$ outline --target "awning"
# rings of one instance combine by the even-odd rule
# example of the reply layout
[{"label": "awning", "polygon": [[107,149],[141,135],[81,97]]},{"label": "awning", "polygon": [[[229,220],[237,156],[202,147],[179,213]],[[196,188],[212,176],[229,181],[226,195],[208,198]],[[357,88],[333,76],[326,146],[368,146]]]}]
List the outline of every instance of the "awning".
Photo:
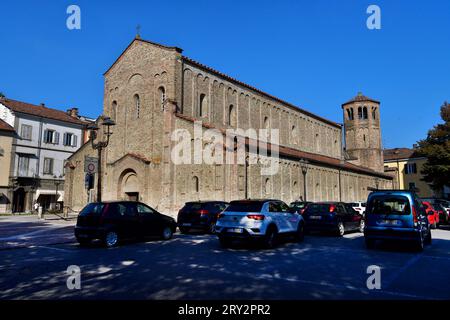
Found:
[{"label": "awning", "polygon": [[[56,190],[46,190],[38,189],[36,192],[36,199],[38,199],[40,195],[56,195]],[[57,202],[61,202],[64,201],[64,191],[58,191],[58,197]]]}]

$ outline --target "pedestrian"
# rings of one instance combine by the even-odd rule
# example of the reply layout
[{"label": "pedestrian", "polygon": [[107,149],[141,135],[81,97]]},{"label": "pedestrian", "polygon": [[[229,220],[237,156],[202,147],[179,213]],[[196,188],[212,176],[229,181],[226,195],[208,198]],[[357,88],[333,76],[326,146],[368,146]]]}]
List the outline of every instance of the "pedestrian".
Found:
[{"label": "pedestrian", "polygon": [[34,209],[37,214],[39,207],[39,205],[37,201],[36,200],[34,204]]}]

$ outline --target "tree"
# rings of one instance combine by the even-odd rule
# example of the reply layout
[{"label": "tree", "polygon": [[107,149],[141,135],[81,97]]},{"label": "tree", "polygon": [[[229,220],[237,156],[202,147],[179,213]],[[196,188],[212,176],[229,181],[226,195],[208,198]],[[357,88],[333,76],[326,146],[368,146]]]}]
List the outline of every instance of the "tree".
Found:
[{"label": "tree", "polygon": [[0,98],[5,98],[5,94],[4,96],[3,92],[0,92]]},{"label": "tree", "polygon": [[438,191],[442,190],[444,186],[450,184],[450,104],[446,102],[442,105],[440,112],[441,117],[445,123],[436,125],[435,127],[428,132],[427,138],[418,142],[418,153],[428,158],[427,161],[423,168],[422,173],[424,176],[423,180],[428,183],[429,183],[433,190]]}]

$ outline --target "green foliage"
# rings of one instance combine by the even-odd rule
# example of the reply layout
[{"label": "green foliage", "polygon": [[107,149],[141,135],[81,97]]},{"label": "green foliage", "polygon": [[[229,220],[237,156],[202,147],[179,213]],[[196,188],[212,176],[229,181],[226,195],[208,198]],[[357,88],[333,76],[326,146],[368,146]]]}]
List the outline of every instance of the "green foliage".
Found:
[{"label": "green foliage", "polygon": [[445,123],[436,125],[435,127],[428,132],[427,138],[418,142],[419,145],[418,152],[428,158],[427,162],[424,166],[422,173],[424,174],[424,181],[430,184],[433,189],[437,191],[441,190],[446,185],[450,185],[450,105],[446,101],[441,108],[440,114]]},{"label": "green foliage", "polygon": [[5,94],[4,96],[3,92],[0,92],[0,98],[5,98]]}]

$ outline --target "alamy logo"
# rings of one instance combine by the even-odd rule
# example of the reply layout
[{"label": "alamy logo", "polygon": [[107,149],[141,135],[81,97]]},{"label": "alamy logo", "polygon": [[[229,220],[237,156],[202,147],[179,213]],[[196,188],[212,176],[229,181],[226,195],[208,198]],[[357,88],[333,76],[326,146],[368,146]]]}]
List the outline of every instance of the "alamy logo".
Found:
[{"label": "alamy logo", "polygon": [[366,281],[366,285],[369,290],[372,290],[377,289],[377,290],[381,289],[381,268],[375,265],[371,265],[367,267],[366,273],[370,275]]},{"label": "alamy logo", "polygon": [[79,266],[75,265],[71,265],[67,268],[66,273],[68,277],[66,281],[66,285],[69,290],[72,290],[77,289],[77,290],[81,289],[81,270]]},{"label": "alamy logo", "polygon": [[366,24],[368,29],[371,30],[377,30],[381,29],[381,10],[379,6],[377,5],[370,5],[367,9],[366,13],[371,15],[367,18]]},{"label": "alamy logo", "polygon": [[69,16],[66,21],[66,25],[69,30],[80,30],[81,28],[81,10],[79,6],[75,5],[70,5],[69,7],[68,5],[66,12]]},{"label": "alamy logo", "polygon": [[203,132],[203,126],[201,121],[194,121],[194,136],[186,129],[179,129],[172,131],[171,140],[176,143],[171,151],[171,160],[175,165],[190,164],[236,164],[243,165],[248,164],[261,166],[261,175],[274,175],[278,173],[279,165],[279,129],[259,129],[258,131],[254,129],[227,129],[224,133],[217,129],[209,129]]}]

